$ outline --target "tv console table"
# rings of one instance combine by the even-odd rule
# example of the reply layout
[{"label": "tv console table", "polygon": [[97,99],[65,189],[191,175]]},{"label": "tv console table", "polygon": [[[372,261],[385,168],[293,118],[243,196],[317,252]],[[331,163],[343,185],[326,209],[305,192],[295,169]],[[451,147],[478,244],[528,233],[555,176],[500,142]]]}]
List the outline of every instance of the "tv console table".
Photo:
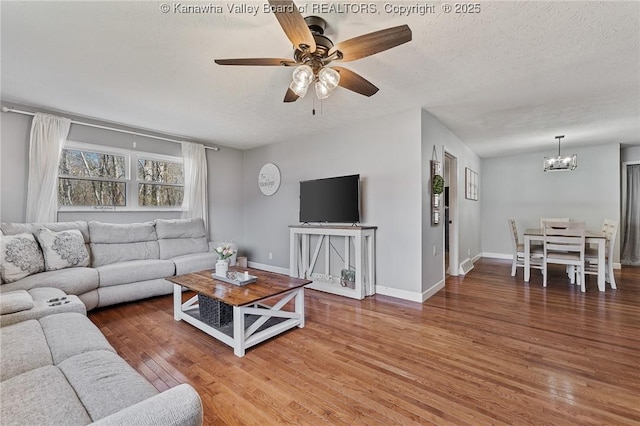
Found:
[{"label": "tv console table", "polygon": [[[352,298],[359,299],[375,294],[375,233],[377,226],[314,226],[292,225],[290,229],[290,277],[304,278],[314,281],[306,287]],[[350,242],[354,241],[355,267],[355,288],[343,287],[340,283],[340,276],[331,276],[330,259],[331,237],[344,237],[344,269],[350,269]],[[324,246],[324,270],[322,274],[314,273],[319,254]],[[311,255],[310,246],[311,236],[318,236],[312,257]]]}]

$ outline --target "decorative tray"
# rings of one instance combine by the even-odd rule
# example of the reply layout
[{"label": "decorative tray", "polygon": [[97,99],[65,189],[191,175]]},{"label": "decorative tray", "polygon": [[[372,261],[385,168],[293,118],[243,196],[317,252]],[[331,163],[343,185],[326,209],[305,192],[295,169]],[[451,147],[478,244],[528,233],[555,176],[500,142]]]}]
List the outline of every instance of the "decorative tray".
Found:
[{"label": "decorative tray", "polygon": [[220,276],[213,273],[211,274],[213,279],[219,280],[224,282],[238,286],[243,286],[257,281],[257,277],[252,275],[246,274],[244,272],[228,271],[225,276]]}]

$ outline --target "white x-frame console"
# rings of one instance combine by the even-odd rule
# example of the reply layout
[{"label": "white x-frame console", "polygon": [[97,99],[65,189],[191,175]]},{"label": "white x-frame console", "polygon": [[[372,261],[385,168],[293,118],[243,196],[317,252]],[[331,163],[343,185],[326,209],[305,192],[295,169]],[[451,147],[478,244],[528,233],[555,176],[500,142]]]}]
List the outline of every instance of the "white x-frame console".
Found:
[{"label": "white x-frame console", "polygon": [[[344,237],[344,268],[349,270],[350,262],[350,241],[354,242],[355,264],[355,288],[341,287],[339,276],[331,283],[316,280],[307,286],[309,288],[358,299],[375,294],[375,232],[378,227],[368,226],[310,226],[294,225],[290,227],[290,276],[312,280],[314,271],[320,251],[324,248],[324,275],[330,275],[330,237]],[[310,250],[310,238],[313,235],[319,236],[312,257]]]}]

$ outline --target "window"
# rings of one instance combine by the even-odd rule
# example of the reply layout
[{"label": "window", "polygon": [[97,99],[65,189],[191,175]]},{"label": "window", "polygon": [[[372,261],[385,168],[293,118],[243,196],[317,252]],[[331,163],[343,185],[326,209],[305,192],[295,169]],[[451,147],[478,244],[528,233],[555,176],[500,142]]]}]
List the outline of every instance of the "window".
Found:
[{"label": "window", "polygon": [[184,192],[184,180],[182,158],[144,153],[72,142],[67,142],[61,154],[58,173],[58,202],[61,209],[110,208],[128,209],[149,208],[175,208],[181,206]]},{"label": "window", "polygon": [[184,189],[184,184],[183,165],[179,163],[138,157],[137,162],[138,198],[138,206],[179,206],[182,204]]}]

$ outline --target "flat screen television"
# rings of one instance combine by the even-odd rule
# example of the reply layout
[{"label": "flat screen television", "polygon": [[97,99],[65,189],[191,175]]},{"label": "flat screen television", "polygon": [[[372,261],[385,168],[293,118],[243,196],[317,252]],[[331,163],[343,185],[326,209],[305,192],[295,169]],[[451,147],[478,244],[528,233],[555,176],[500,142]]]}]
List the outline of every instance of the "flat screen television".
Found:
[{"label": "flat screen television", "polygon": [[300,222],[354,223],[360,222],[360,179],[359,175],[344,176],[304,181],[300,181],[300,205],[299,218]]}]

